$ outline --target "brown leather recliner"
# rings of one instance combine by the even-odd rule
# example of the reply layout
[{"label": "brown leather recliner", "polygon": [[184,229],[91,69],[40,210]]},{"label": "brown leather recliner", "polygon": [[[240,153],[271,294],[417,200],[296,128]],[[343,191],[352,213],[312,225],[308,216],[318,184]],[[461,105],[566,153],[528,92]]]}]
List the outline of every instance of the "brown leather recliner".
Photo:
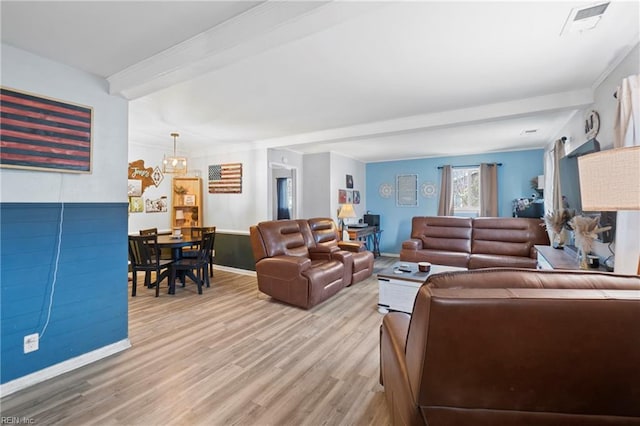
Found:
[{"label": "brown leather recliner", "polygon": [[262,222],[250,227],[250,238],[256,265],[256,271],[259,290],[281,301],[307,309],[329,298],[345,287],[345,260],[339,259],[340,253],[328,259],[324,254],[311,252],[308,246],[311,233],[307,221],[281,220]]},{"label": "brown leather recliner", "polygon": [[334,253],[343,250],[351,253],[352,262],[351,275],[348,279],[347,286],[357,283],[371,276],[373,272],[374,260],[373,253],[367,250],[365,246],[362,242],[352,241],[341,241],[339,237],[339,231],[334,221],[329,218],[313,218],[308,220],[309,226],[313,235],[316,251],[323,251],[327,253]]},{"label": "brown leather recliner", "polygon": [[543,271],[503,268],[439,274],[431,276],[418,292],[412,315],[396,312],[385,315],[381,328],[381,377],[393,424],[442,426],[465,425],[640,425],[640,332],[640,277],[590,272]]}]

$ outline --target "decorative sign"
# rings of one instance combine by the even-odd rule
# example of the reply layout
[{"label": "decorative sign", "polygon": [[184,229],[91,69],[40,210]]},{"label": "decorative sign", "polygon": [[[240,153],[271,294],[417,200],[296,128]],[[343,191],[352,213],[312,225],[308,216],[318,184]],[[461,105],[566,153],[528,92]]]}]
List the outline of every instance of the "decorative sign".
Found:
[{"label": "decorative sign", "polygon": [[384,183],[379,186],[379,190],[378,190],[380,197],[385,198],[389,198],[393,195],[394,189],[392,185],[388,183]]},{"label": "decorative sign", "polygon": [[147,187],[153,185],[157,187],[163,178],[163,174],[158,167],[154,168],[149,167],[145,169],[144,160],[137,160],[129,163],[128,174],[128,180],[141,180],[141,194],[145,191]]},{"label": "decorative sign", "polygon": [[62,172],[91,173],[92,123],[93,108],[66,102],[33,94],[0,87],[1,100],[0,105],[2,124],[0,131],[1,146],[0,155],[0,167]]},{"label": "decorative sign", "polygon": [[148,213],[163,212],[167,212],[167,197],[162,197],[155,200],[148,198],[145,201],[145,212]]},{"label": "decorative sign", "polygon": [[242,163],[231,163],[231,164],[209,165],[208,172],[209,184],[208,182],[209,193],[242,193]]},{"label": "decorative sign", "polygon": [[135,197],[129,197],[129,212],[134,213],[139,213],[144,212],[144,206],[142,197],[137,197],[133,196]]},{"label": "decorative sign", "polygon": [[421,193],[423,197],[428,198],[435,196],[437,189],[436,190],[436,185],[432,182],[424,182],[421,186]]},{"label": "decorative sign", "polygon": [[417,174],[410,174],[406,175],[396,175],[396,205],[402,207],[417,207],[418,203],[417,194],[418,190],[417,183]]},{"label": "decorative sign", "polygon": [[585,132],[587,140],[592,139],[596,137],[599,131],[600,126],[599,115],[595,110],[591,110],[588,114],[585,120]]}]

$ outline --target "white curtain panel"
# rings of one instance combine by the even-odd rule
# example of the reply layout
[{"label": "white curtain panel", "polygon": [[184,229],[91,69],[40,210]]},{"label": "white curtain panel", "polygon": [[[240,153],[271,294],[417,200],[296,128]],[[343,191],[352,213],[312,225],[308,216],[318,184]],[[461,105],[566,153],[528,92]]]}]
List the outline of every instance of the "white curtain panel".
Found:
[{"label": "white curtain panel", "polygon": [[[623,79],[616,93],[617,101],[616,113],[614,125],[614,148],[626,147],[640,145],[640,73]],[[618,211],[617,216],[615,269],[615,273],[630,274],[636,274],[640,265],[640,211]]]}]

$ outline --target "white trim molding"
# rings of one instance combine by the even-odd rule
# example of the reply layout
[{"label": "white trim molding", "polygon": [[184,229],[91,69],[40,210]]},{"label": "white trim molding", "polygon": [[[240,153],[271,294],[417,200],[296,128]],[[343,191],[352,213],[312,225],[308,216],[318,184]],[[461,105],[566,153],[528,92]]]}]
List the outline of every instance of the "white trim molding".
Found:
[{"label": "white trim molding", "polygon": [[63,374],[94,362],[125,350],[132,346],[128,338],[67,360],[27,375],[0,385],[0,397],[4,397],[21,390],[36,384]]}]

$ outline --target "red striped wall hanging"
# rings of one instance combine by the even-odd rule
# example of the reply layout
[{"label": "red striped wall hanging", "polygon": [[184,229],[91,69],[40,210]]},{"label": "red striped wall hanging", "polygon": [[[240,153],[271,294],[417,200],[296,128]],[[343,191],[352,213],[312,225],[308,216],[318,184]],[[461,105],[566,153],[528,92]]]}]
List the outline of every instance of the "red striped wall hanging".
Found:
[{"label": "red striped wall hanging", "polygon": [[91,173],[92,124],[94,110],[90,107],[62,101],[4,87],[0,87],[0,167],[64,172]]}]

